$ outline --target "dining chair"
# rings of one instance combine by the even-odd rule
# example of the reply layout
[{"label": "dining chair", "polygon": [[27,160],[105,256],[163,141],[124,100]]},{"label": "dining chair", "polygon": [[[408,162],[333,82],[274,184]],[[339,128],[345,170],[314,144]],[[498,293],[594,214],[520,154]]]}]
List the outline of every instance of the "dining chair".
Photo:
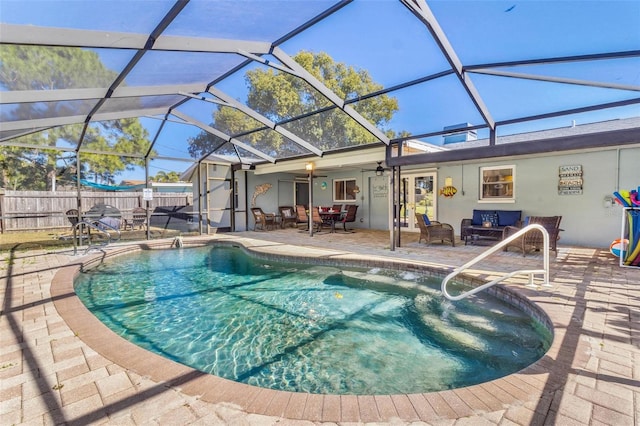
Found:
[{"label": "dining chair", "polygon": [[133,231],[136,227],[140,229],[145,229],[148,227],[147,220],[147,212],[145,208],[141,207],[137,207],[132,210],[132,220],[125,220],[124,224],[125,231],[129,226]]},{"label": "dining chair", "polygon": [[311,216],[314,227],[316,227],[316,232],[320,232],[322,228],[325,224],[329,226],[331,225],[329,223],[325,223],[322,218],[319,211],[319,207],[314,207],[313,209],[312,216]]},{"label": "dining chair", "polygon": [[79,216],[79,211],[76,209],[70,209],[65,212],[65,214],[70,223],[72,228],[79,222],[80,214]]},{"label": "dining chair", "polygon": [[347,232],[346,223],[356,222],[356,215],[357,213],[358,205],[347,205],[346,209],[346,213],[343,215],[339,221],[343,224],[344,231]]},{"label": "dining chair", "polygon": [[308,221],[308,216],[306,208],[304,205],[299,205],[299,204],[294,207],[296,207],[296,211],[297,219],[296,225],[297,227],[300,223],[308,226],[309,219]]}]

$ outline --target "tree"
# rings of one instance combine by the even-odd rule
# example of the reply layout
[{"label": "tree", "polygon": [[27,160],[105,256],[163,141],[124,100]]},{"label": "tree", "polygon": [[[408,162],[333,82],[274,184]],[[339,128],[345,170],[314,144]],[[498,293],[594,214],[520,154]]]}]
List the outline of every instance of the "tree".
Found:
[{"label": "tree", "polygon": [[[137,118],[119,119],[114,122],[100,122],[89,128],[85,135],[83,146],[89,150],[108,152],[116,152],[124,154],[137,154],[146,153],[149,147],[148,132],[141,124]],[[91,154],[81,153],[81,158],[89,167],[89,175],[98,183],[115,184],[115,175],[126,170],[131,170],[136,166],[144,166],[144,159],[139,157],[131,157],[124,155]]]},{"label": "tree", "polygon": [[[109,87],[118,74],[104,66],[96,52],[77,48],[15,45],[5,45],[0,52],[0,85],[6,90],[12,91],[25,90],[55,90],[73,88]],[[4,147],[0,149],[0,165],[3,171],[0,175],[0,186],[18,186],[23,189],[45,190],[62,166],[54,148],[59,145],[78,146],[83,124],[75,124],[45,130],[15,139],[20,144],[43,148],[32,148]],[[126,119],[92,124],[87,130],[83,144],[88,149],[129,154],[146,152],[150,144],[147,131],[143,128],[138,119]],[[54,117],[61,115],[84,115],[94,106],[96,100],[74,100],[33,104],[25,103],[3,110],[2,121],[10,121]],[[87,174],[101,181],[113,179],[113,175],[143,163],[142,159],[124,156],[110,156],[106,158],[100,154],[81,154],[81,161],[87,161]]]},{"label": "tree", "polygon": [[158,182],[179,182],[180,180],[180,176],[178,172],[172,171],[171,171],[167,173],[163,171],[159,171],[155,176],[150,178],[151,181]]},{"label": "tree", "polygon": [[[246,72],[245,80],[249,90],[246,105],[275,122],[280,122],[330,106],[331,102],[301,79],[280,71],[257,69]],[[371,143],[373,138],[371,134],[344,113],[335,109],[329,112],[325,112],[287,123],[283,127],[323,150],[328,150],[340,147]],[[301,51],[293,58],[302,66],[341,98],[346,99],[378,91],[384,88],[373,81],[368,72],[335,61],[327,54]],[[397,99],[382,95],[358,103],[354,107],[363,117],[380,128],[384,128],[398,109]],[[228,107],[220,107],[214,112],[212,126],[230,135],[240,134],[263,126],[238,110]],[[273,131],[262,131],[252,133],[242,139],[258,149],[271,155],[295,154],[303,152],[300,147]],[[189,152],[195,158],[206,154],[225,143],[218,138],[205,132],[189,139]],[[228,149],[217,153],[234,153]]]}]

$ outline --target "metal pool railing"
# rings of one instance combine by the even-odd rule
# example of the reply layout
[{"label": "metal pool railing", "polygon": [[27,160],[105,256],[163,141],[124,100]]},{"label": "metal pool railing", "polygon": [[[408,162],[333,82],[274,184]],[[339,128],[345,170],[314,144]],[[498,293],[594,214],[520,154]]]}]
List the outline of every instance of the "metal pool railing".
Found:
[{"label": "metal pool railing", "polygon": [[[479,292],[514,276],[526,273],[529,277],[528,287],[537,287],[534,283],[534,275],[539,274],[543,275],[543,281],[542,286],[547,287],[551,287],[549,280],[549,235],[546,229],[540,224],[532,224],[525,227],[511,236],[505,239],[465,264],[457,268],[443,279],[441,286],[441,290],[445,297],[450,300],[457,301]],[[473,289],[455,296],[449,294],[446,287],[448,282],[459,274],[475,264],[501,249],[511,242],[523,236],[528,232],[535,229],[541,231],[543,235],[543,269],[524,269],[511,272],[504,275]]]},{"label": "metal pool railing", "polygon": [[[82,246],[82,238],[87,239],[88,246],[85,253],[93,248],[107,246],[111,241],[111,235],[105,228],[111,229],[111,230],[116,232],[117,236],[117,241],[120,240],[121,236],[120,230],[106,223],[101,223],[98,226],[95,222],[91,222],[84,220],[77,222],[73,227],[74,256],[77,254],[78,240]],[[96,230],[105,236],[106,240],[102,243],[97,245],[91,243],[90,234],[84,235],[82,229],[84,227]],[[77,234],[79,229],[79,235]]]}]

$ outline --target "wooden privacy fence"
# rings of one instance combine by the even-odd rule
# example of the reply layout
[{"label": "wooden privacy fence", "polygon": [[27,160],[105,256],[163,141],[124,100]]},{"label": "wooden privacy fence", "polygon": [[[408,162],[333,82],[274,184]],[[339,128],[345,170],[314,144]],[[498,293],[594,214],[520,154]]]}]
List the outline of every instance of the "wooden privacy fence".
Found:
[{"label": "wooden privacy fence", "polygon": [[[66,217],[65,211],[78,208],[77,191],[62,191],[58,192],[40,191],[0,191],[0,232],[15,231],[42,230],[69,227],[70,223]],[[147,201],[143,200],[142,192],[105,192],[81,191],[80,195],[82,207],[80,211],[85,212],[98,203],[113,206],[120,210],[124,218],[130,217],[133,209],[137,207],[147,207]],[[153,192],[153,200],[149,201],[148,207],[151,213],[156,207],[167,206],[187,206],[193,204],[193,193],[169,193]]]}]

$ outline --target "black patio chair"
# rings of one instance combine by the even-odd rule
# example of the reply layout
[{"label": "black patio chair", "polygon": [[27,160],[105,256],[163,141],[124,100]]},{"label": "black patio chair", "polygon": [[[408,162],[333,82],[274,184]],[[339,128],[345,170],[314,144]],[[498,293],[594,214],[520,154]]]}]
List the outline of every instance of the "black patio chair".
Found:
[{"label": "black patio chair", "polygon": [[346,210],[346,214],[339,220],[343,225],[344,231],[347,232],[346,223],[355,222],[356,220],[356,215],[358,207],[358,205],[347,205]]}]

